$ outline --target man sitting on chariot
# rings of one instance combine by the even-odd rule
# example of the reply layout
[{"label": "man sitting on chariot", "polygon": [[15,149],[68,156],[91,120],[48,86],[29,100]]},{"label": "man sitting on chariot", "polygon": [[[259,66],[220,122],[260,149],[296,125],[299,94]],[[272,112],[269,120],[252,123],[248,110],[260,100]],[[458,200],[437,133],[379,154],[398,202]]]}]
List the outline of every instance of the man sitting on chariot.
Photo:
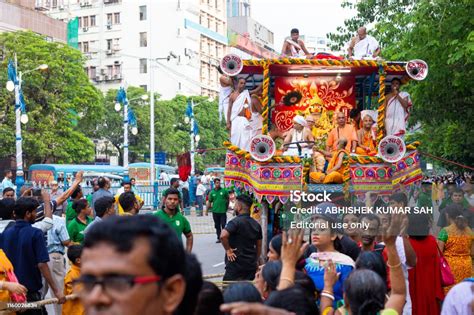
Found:
[{"label": "man sitting on chariot", "polygon": [[365,110],[361,112],[363,124],[363,128],[357,131],[358,141],[356,153],[360,155],[366,155],[373,156],[377,154],[376,137],[376,127],[375,123],[377,119],[377,112],[374,110]]},{"label": "man sitting on chariot", "polygon": [[286,57],[295,58],[302,58],[302,54],[305,53],[304,54],[307,58],[311,58],[313,54],[310,54],[305,46],[304,42],[300,39],[299,38],[299,30],[295,28],[291,30],[291,37],[286,39],[284,42],[282,50],[282,56]]},{"label": "man sitting on chariot", "polygon": [[[300,156],[300,153],[298,147],[299,145],[301,148],[301,156],[312,157],[312,147],[314,142],[314,138],[311,132],[307,127],[307,123],[304,117],[297,114],[293,119],[293,127],[286,135],[282,149],[283,155],[288,156]],[[298,143],[303,142],[305,143]]]},{"label": "man sitting on chariot", "polygon": [[343,177],[346,167],[343,163],[344,156],[348,153],[345,149],[348,142],[346,138],[343,137],[338,140],[337,145],[337,150],[332,153],[323,150],[319,150],[320,153],[331,158],[328,165],[326,173],[319,171],[310,172],[310,181],[314,183],[318,183],[329,184],[331,183],[336,184],[340,184],[344,182]]}]

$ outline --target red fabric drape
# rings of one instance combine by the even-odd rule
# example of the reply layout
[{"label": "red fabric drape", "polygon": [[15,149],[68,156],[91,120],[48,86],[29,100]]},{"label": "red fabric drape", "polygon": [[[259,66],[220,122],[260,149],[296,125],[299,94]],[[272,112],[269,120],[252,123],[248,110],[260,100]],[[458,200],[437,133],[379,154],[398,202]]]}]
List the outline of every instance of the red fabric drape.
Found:
[{"label": "red fabric drape", "polygon": [[186,181],[188,178],[191,172],[191,156],[189,151],[177,156],[178,171],[179,177],[182,181]]}]

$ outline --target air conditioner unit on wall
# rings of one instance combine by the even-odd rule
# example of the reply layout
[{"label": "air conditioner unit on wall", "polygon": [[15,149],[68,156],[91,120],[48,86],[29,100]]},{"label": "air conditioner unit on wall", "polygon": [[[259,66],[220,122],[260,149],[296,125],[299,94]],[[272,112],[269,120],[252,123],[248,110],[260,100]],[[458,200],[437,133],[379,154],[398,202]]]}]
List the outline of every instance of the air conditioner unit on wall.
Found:
[{"label": "air conditioner unit on wall", "polygon": [[112,55],[113,53],[114,52],[110,49],[106,51],[107,56],[108,55]]},{"label": "air conditioner unit on wall", "polygon": [[83,32],[87,32],[88,31],[88,27],[83,27],[82,31],[83,29]]}]

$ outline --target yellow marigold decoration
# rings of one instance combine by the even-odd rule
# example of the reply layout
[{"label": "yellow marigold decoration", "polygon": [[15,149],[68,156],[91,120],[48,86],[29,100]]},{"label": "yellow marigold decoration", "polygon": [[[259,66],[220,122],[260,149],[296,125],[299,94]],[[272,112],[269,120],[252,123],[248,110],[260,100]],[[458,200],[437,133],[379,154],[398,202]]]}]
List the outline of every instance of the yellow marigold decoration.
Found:
[{"label": "yellow marigold decoration", "polygon": [[268,98],[270,82],[269,69],[269,64],[264,62],[263,67],[263,80],[262,89],[261,102],[263,107],[262,118],[263,121],[262,126],[262,134],[266,135],[267,133],[268,135],[268,127],[269,105],[269,96]]},{"label": "yellow marigold decoration", "polygon": [[377,144],[383,139],[385,132],[385,112],[386,106],[385,87],[385,83],[386,75],[385,70],[381,67],[380,66],[379,77],[379,85],[378,114],[377,125],[378,129],[377,140]]}]

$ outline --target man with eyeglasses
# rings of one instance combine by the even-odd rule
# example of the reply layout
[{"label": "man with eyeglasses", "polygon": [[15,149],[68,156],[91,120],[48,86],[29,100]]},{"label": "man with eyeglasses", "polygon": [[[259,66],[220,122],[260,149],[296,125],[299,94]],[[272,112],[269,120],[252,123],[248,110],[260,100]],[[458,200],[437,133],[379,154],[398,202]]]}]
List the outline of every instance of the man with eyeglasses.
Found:
[{"label": "man with eyeglasses", "polygon": [[86,234],[81,261],[82,275],[74,282],[74,291],[80,294],[87,315],[105,314],[148,315],[164,315],[173,314],[182,300],[185,292],[185,251],[175,232],[166,223],[154,216],[145,215],[141,216],[115,216],[95,224]]}]

